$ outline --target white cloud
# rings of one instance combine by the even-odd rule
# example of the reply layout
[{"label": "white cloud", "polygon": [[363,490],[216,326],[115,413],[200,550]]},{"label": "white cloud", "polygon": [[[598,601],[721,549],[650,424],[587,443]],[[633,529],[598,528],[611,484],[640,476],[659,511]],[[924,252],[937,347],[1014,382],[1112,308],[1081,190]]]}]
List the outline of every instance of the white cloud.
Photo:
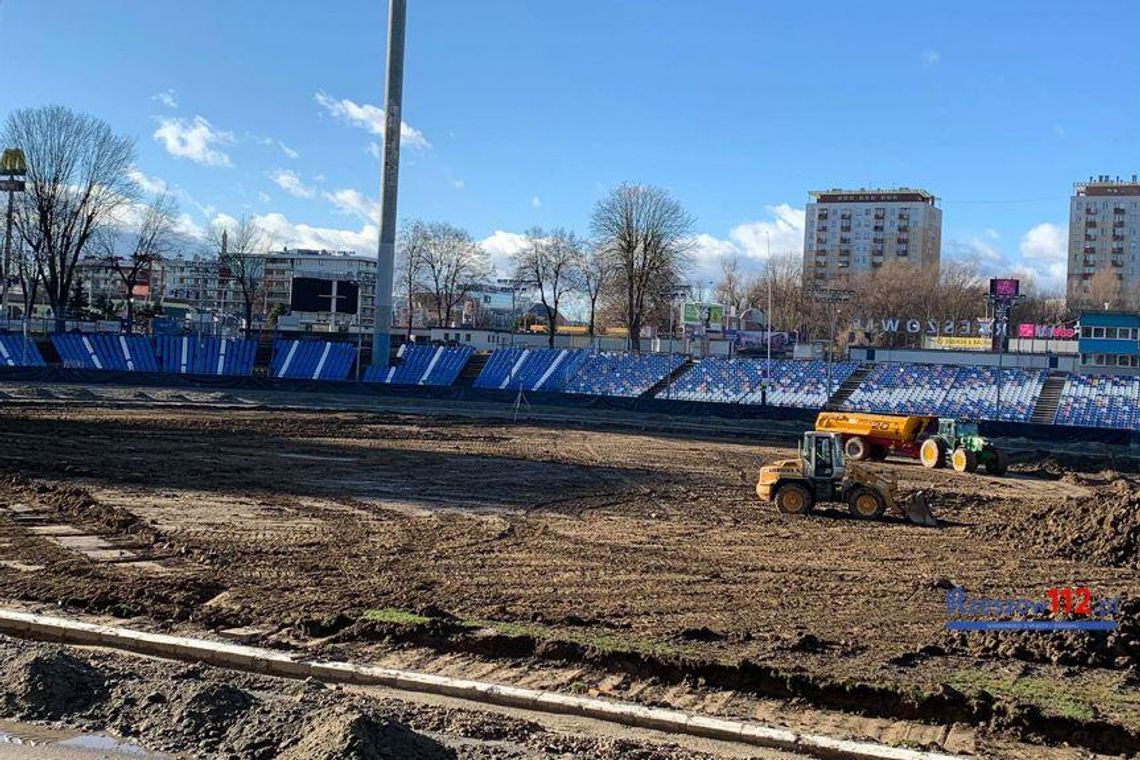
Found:
[{"label": "white cloud", "polygon": [[1042,223],[1033,227],[1022,236],[1019,243],[1019,250],[1022,256],[1023,265],[1032,269],[1035,273],[1038,281],[1044,289],[1055,290],[1063,288],[1067,277],[1068,241],[1068,231],[1059,226],[1049,223]]},{"label": "white cloud", "polygon": [[938,64],[941,59],[940,53],[938,51],[931,49],[926,49],[921,54],[922,63],[927,66],[932,66]]},{"label": "white cloud", "polygon": [[381,158],[382,152],[380,144],[376,142],[369,142],[364,151],[377,160]]},{"label": "white cloud", "polygon": [[167,90],[154,94],[151,99],[159,102],[163,105],[174,110],[178,108],[178,103],[175,97],[175,92],[172,88]]},{"label": "white cloud", "polygon": [[465,189],[465,182],[460,179],[452,179],[448,182],[457,190],[461,191]]},{"label": "white cloud", "polygon": [[487,252],[494,267],[502,276],[514,270],[512,259],[513,255],[524,248],[526,244],[526,238],[523,234],[497,230],[479,242],[483,249]]},{"label": "white cloud", "polygon": [[532,207],[537,209],[542,207],[542,203],[541,199],[538,195],[534,195],[531,200]]},{"label": "white cloud", "polygon": [[258,144],[269,147],[276,147],[287,157],[291,159],[295,159],[299,157],[299,152],[293,149],[280,140],[266,136],[254,136],[253,138]]},{"label": "white cloud", "polygon": [[[315,100],[333,116],[353,126],[364,129],[373,134],[382,136],[384,132],[385,113],[383,109],[372,104],[358,103],[346,98],[337,100],[322,91],[315,94]],[[425,150],[431,147],[423,133],[401,120],[400,131],[400,146]],[[379,146],[375,147],[375,154],[379,155]]]},{"label": "white cloud", "polygon": [[293,196],[303,198],[310,198],[314,197],[316,191],[312,188],[305,185],[301,177],[295,172],[285,169],[277,169],[269,174],[271,180],[281,188]]},{"label": "white cloud", "polygon": [[208,120],[200,116],[196,116],[191,120],[169,117],[160,118],[158,128],[153,135],[154,139],[162,143],[168,153],[177,158],[186,158],[198,164],[210,166],[231,166],[230,157],[216,146],[231,144],[235,139],[232,133],[215,129]]},{"label": "white cloud", "polygon": [[1053,132],[1057,137],[1064,138],[1067,133],[1063,125],[1059,124],[1055,124],[1053,127]]},{"label": "white cloud", "polygon": [[992,228],[986,228],[984,231],[985,235],[988,239],[996,241],[1000,239],[1000,233],[996,229]]},{"label": "white cloud", "polygon": [[133,182],[142,190],[147,193],[154,194],[159,194],[167,192],[169,188],[166,182],[160,178],[148,176],[136,167],[131,167],[128,171],[128,175]]},{"label": "white cloud", "polygon": [[951,238],[943,244],[945,258],[975,262],[984,273],[996,274],[994,267],[1004,266],[1006,262],[1005,256],[990,240],[974,235],[964,238]]},{"label": "white cloud", "polygon": [[375,223],[379,221],[380,203],[370,199],[360,192],[353,189],[341,189],[334,192],[326,192],[321,195],[342,213],[355,215],[365,220]]},{"label": "white cloud", "polygon": [[794,253],[802,255],[805,224],[805,210],[795,208],[785,203],[766,208],[772,219],[744,223],[730,229],[730,236],[745,257],[751,259],[766,259],[769,245],[773,254]]},{"label": "white cloud", "polygon": [[1022,236],[1019,245],[1019,249],[1023,257],[1027,260],[1036,260],[1046,262],[1067,260],[1067,231],[1056,225],[1049,223],[1041,223],[1032,228]]},{"label": "white cloud", "polygon": [[262,191],[258,193],[259,202],[266,203],[270,202],[271,198],[268,194]]},{"label": "white cloud", "polygon": [[[274,248],[282,247],[350,251],[365,254],[373,254],[377,251],[379,235],[378,228],[373,224],[365,224],[358,230],[317,227],[291,221],[283,214],[274,212],[255,216],[251,219],[265,234]],[[214,217],[214,224],[230,218],[220,214]]]}]

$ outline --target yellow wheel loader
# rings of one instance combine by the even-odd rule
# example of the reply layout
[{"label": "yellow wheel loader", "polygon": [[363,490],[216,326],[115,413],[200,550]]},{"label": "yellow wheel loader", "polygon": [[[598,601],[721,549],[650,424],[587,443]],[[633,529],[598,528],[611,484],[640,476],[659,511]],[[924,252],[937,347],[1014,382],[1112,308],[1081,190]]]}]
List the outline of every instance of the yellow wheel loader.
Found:
[{"label": "yellow wheel loader", "polygon": [[800,515],[811,513],[816,504],[822,502],[846,503],[852,516],[861,519],[876,519],[889,512],[921,525],[934,526],[938,523],[928,506],[922,492],[900,496],[896,479],[858,464],[847,464],[844,459],[842,435],[809,431],[804,434],[799,458],[779,461],[761,468],[756,490],[760,499],[774,504],[782,513]]}]

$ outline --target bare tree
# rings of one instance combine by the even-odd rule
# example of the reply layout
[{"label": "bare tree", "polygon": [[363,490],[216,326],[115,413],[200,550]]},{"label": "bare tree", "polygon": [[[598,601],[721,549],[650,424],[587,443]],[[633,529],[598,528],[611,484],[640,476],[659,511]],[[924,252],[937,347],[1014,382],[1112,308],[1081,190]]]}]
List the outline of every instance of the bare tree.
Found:
[{"label": "bare tree", "polygon": [[584,246],[577,263],[577,277],[581,289],[587,300],[589,309],[588,335],[592,337],[596,334],[596,322],[599,299],[604,291],[610,287],[612,282],[612,263],[604,248],[598,244],[592,242]]},{"label": "bare tree", "polygon": [[265,256],[271,246],[268,238],[252,219],[243,215],[240,219],[217,223],[210,229],[209,242],[210,248],[217,258],[219,270],[219,281],[237,289],[242,299],[244,322],[244,331],[247,336],[252,332],[254,307],[262,300],[264,290]]},{"label": "bare tree", "polygon": [[397,283],[406,298],[408,311],[407,340],[411,341],[415,295],[420,286],[420,281],[423,271],[428,237],[425,223],[419,220],[413,220],[402,225],[397,250]]},{"label": "bare tree", "polygon": [[749,302],[750,278],[741,271],[736,255],[723,257],[721,261],[722,275],[714,290],[714,297],[716,301],[732,309],[735,315],[739,316],[747,306]]},{"label": "bare tree", "polygon": [[141,209],[132,209],[132,219],[123,220],[122,226],[104,228],[97,236],[102,259],[113,267],[123,286],[126,316],[126,329],[128,333],[133,332],[134,318],[134,296],[137,285],[148,281],[152,268],[174,249],[174,229],[178,208],[177,199],[163,191],[154,197],[148,205]]},{"label": "bare tree", "polygon": [[533,227],[526,232],[527,244],[513,256],[517,279],[530,283],[536,288],[545,313],[548,327],[548,339],[550,347],[554,346],[560,314],[560,305],[566,294],[578,288],[578,265],[584,251],[584,242],[573,232],[558,228],[546,235],[540,227]]},{"label": "bare tree", "polygon": [[592,231],[611,261],[616,287],[622,294],[625,326],[629,329],[630,346],[633,351],[640,351],[640,332],[646,316],[660,296],[661,283],[681,280],[693,242],[693,219],[667,191],[652,186],[627,184],[618,187],[596,205],[592,217]]},{"label": "bare tree", "polygon": [[1080,307],[1091,310],[1119,310],[1126,307],[1126,299],[1122,290],[1121,281],[1116,272],[1104,269],[1090,277],[1087,294],[1077,300]]},{"label": "bare tree", "polygon": [[[799,330],[807,339],[821,324],[823,335],[828,331],[824,311],[804,288],[802,272],[802,257],[792,253],[774,253],[760,274],[747,283],[746,302],[756,305],[763,304],[767,323],[774,329]],[[772,287],[772,314],[768,314],[768,287],[770,279]]]},{"label": "bare tree", "polygon": [[133,140],[114,134],[108,124],[100,119],[77,113],[63,106],[49,106],[40,108],[16,110],[7,118],[3,144],[23,149],[27,159],[26,192],[19,194],[14,213],[14,225],[42,268],[42,281],[59,330],[64,328],[66,307],[73,285],[76,262],[99,230],[114,223],[117,213],[132,202],[136,189],[128,174],[134,158]]},{"label": "bare tree", "polygon": [[423,253],[420,280],[421,285],[431,293],[436,309],[437,322],[442,326],[450,326],[452,313],[477,283],[490,274],[485,252],[471,237],[467,231],[445,223],[418,223]]}]

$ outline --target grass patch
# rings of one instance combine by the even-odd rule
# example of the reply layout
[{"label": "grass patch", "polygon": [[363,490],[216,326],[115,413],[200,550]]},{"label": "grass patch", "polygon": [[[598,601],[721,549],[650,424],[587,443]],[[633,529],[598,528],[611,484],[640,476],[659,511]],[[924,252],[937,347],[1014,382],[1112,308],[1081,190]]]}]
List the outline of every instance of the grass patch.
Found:
[{"label": "grass patch", "polygon": [[537,641],[561,641],[579,645],[604,654],[621,653],[632,653],[666,659],[703,657],[706,653],[698,646],[666,641],[640,639],[636,637],[594,632],[587,630],[573,630],[555,629],[538,624],[476,619],[470,619],[461,622],[465,627],[490,629],[506,636],[531,638]]},{"label": "grass patch", "polygon": [[1126,707],[1140,703],[1140,695],[1120,693],[1109,689],[1092,689],[1069,683],[1061,684],[1041,678],[1027,677],[1016,678],[990,675],[982,672],[959,670],[948,679],[950,686],[965,692],[984,690],[996,696],[1011,698],[1034,704],[1051,714],[1086,721],[1097,718],[1096,704],[1107,707]]},{"label": "grass patch", "polygon": [[395,608],[370,609],[363,614],[363,619],[370,622],[404,625],[422,625],[430,622],[430,618]]}]

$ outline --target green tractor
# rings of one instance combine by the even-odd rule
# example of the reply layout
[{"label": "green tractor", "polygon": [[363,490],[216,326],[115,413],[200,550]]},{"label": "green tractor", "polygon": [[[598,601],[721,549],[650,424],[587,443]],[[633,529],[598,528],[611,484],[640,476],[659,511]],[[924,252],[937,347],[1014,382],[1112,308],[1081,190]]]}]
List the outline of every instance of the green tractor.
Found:
[{"label": "green tractor", "polygon": [[944,418],[939,418],[937,431],[924,440],[920,448],[920,460],[927,468],[943,468],[948,462],[957,472],[974,472],[979,465],[984,466],[989,474],[1000,476],[1005,474],[1008,468],[1008,455],[992,445],[991,441],[980,435],[976,422]]}]

